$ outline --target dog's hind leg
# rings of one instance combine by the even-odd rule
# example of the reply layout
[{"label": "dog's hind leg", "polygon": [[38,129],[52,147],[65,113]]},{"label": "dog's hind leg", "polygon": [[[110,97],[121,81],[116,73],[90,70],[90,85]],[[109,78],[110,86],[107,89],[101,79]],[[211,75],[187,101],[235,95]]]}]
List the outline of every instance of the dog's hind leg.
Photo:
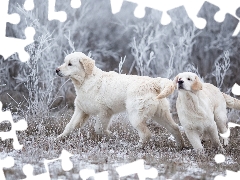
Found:
[{"label": "dog's hind leg", "polygon": [[144,146],[148,141],[151,137],[151,133],[149,129],[146,124],[146,119],[145,119],[142,117],[136,112],[133,112],[129,113],[129,120],[132,125],[137,131],[140,138],[139,143],[140,146]]},{"label": "dog's hind leg", "polygon": [[174,137],[176,141],[177,145],[180,148],[178,149],[182,149],[184,147],[184,143],[181,133],[180,133],[178,125],[176,124],[172,118],[171,114],[169,110],[166,110],[162,112],[157,112],[153,118],[153,120],[154,120],[167,129]]},{"label": "dog's hind leg", "polygon": [[223,149],[219,139],[218,131],[217,130],[217,126],[215,125],[213,125],[207,129],[207,133],[209,134],[210,140],[213,147],[220,148],[221,151]]},{"label": "dog's hind leg", "polygon": [[63,133],[58,136],[57,138],[59,139],[70,134],[75,128],[79,128],[83,127],[87,120],[88,120],[89,116],[89,115],[85,113],[81,110],[78,108],[76,108],[72,117],[70,121],[66,126]]},{"label": "dog's hind leg", "polygon": [[[228,120],[227,115],[226,108],[217,107],[216,109],[215,107],[214,115],[214,119],[216,123],[220,133],[223,134],[226,132],[227,132],[227,125],[226,125]],[[226,145],[224,146],[228,145],[228,138],[226,138],[220,137],[220,141],[222,141],[223,145]]]}]

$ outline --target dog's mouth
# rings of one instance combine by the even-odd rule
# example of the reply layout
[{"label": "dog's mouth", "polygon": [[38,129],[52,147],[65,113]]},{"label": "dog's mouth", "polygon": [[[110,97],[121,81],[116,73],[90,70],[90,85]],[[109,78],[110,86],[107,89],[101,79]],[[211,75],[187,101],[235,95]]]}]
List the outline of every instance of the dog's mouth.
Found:
[{"label": "dog's mouth", "polygon": [[178,84],[178,89],[180,90],[184,90],[184,88],[182,84]]},{"label": "dog's mouth", "polygon": [[63,75],[60,71],[56,73],[58,76],[63,77],[65,76]]}]

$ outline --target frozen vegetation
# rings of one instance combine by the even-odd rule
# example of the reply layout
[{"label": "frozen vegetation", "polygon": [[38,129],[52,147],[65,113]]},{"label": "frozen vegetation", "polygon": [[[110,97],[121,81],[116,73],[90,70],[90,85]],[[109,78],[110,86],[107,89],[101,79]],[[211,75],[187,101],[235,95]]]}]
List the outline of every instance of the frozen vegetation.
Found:
[{"label": "frozen vegetation", "polygon": [[[158,179],[213,179],[216,175],[224,173],[226,169],[236,171],[240,169],[240,149],[239,128],[235,128],[231,131],[230,144],[225,149],[226,162],[221,164],[215,164],[214,157],[217,151],[207,148],[208,142],[205,142],[206,151],[205,155],[200,155],[193,151],[183,131],[182,132],[187,148],[181,151],[176,148],[175,141],[165,129],[149,120],[148,125],[153,133],[151,140],[145,148],[137,148],[138,135],[128,122],[125,113],[115,116],[112,121],[110,129],[113,135],[109,137],[101,137],[95,134],[93,126],[95,119],[91,119],[83,129],[74,131],[70,136],[62,141],[55,141],[56,136],[61,133],[73,114],[73,103],[75,95],[71,80],[57,77],[55,73],[56,67],[62,64],[65,55],[75,51],[82,51],[96,60],[96,65],[100,68],[107,71],[113,70],[120,73],[144,75],[155,77],[159,76],[173,79],[179,72],[190,71],[197,73],[203,81],[211,83],[217,86],[224,92],[229,93],[234,83],[240,81],[238,74],[239,60],[239,40],[240,36],[232,37],[233,21],[223,24],[218,24],[209,17],[208,27],[202,30],[197,29],[187,16],[183,7],[175,9],[170,12],[172,23],[166,26],[159,24],[161,13],[147,8],[146,15],[143,19],[138,19],[133,16],[135,5],[125,1],[123,4],[122,11],[114,15],[111,14],[110,3],[106,0],[99,1],[91,0],[83,0],[80,9],[73,10],[68,1],[58,0],[56,6],[56,11],[65,10],[68,14],[68,19],[64,24],[57,21],[47,21],[47,4],[40,0],[34,0],[38,7],[31,12],[27,12],[22,8],[23,0],[19,0],[17,5],[16,1],[10,0],[10,12],[18,12],[23,19],[18,26],[7,24],[7,35],[13,37],[24,38],[23,30],[28,26],[33,26],[36,31],[35,42],[26,48],[32,58],[26,63],[20,63],[17,53],[6,59],[0,58],[0,99],[4,104],[4,109],[10,109],[14,114],[14,119],[26,118],[29,128],[23,132],[18,132],[18,138],[23,147],[21,151],[12,150],[12,140],[0,141],[0,159],[8,155],[15,157],[16,165],[12,168],[4,170],[7,178],[11,180],[25,178],[22,169],[23,165],[28,163],[34,165],[34,173],[39,174],[45,172],[42,159],[52,159],[58,157],[63,148],[75,155],[71,158],[75,167],[67,173],[62,170],[59,162],[50,165],[51,179],[80,179],[79,170],[89,167],[99,172],[109,170],[109,179],[118,179],[115,168],[123,164],[131,162],[141,158],[145,160],[147,167],[155,167],[159,170]],[[179,124],[175,106],[176,92],[169,97],[171,104],[171,110],[175,121]],[[228,110],[229,121],[239,123],[240,112],[233,110]],[[201,13],[211,17],[215,9],[213,5],[203,6]],[[8,122],[0,123],[0,131],[7,131],[11,128]],[[137,179],[137,175],[132,175],[129,179]]]}]

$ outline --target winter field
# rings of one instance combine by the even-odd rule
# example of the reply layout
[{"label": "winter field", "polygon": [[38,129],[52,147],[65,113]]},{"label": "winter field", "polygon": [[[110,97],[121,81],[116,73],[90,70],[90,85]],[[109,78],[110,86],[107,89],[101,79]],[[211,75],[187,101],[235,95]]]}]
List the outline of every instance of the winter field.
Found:
[{"label": "winter field", "polygon": [[[144,158],[146,168],[154,167],[159,171],[156,179],[163,180],[167,179],[178,180],[212,179],[219,174],[223,174],[228,170],[236,172],[240,170],[240,146],[239,127],[231,130],[230,142],[224,154],[227,160],[223,163],[217,164],[214,159],[218,151],[208,148],[209,142],[203,142],[206,149],[205,154],[198,154],[192,148],[183,130],[181,131],[187,148],[181,150],[177,149],[175,140],[167,130],[151,120],[147,123],[153,135],[149,143],[143,149],[137,146],[139,138],[137,133],[129,123],[126,112],[116,115],[112,118],[110,129],[112,137],[99,136],[94,131],[94,123],[98,117],[92,117],[82,130],[77,129],[68,137],[60,141],[55,141],[56,137],[63,132],[73,113],[73,103],[75,96],[74,87],[69,79],[57,77],[54,70],[62,63],[65,56],[73,51],[81,51],[95,59],[98,67],[103,70],[142,76],[161,77],[172,79],[180,72],[189,71],[197,73],[204,82],[212,83],[224,92],[233,96],[231,89],[235,82],[240,83],[239,68],[240,60],[240,35],[232,37],[234,27],[238,22],[231,20],[221,24],[214,21],[212,17],[216,10],[215,5],[207,4],[201,9],[200,14],[208,19],[207,27],[202,30],[197,29],[187,15],[183,7],[176,8],[170,12],[172,23],[163,27],[159,22],[161,12],[146,8],[146,16],[140,20],[132,15],[136,5],[126,1],[123,4],[122,10],[116,14],[112,15],[109,0],[96,1],[92,0],[83,0],[80,9],[73,10],[68,1],[60,0],[56,1],[56,11],[66,10],[69,17],[66,22],[52,21],[47,21],[47,5],[41,0],[33,0],[38,7],[29,12],[23,9],[23,0],[16,1],[10,0],[9,12],[19,12],[23,20],[17,25],[7,24],[7,37],[25,38],[23,31],[28,26],[35,27],[36,33],[34,43],[25,48],[31,57],[28,62],[22,63],[16,53],[7,59],[0,58],[0,99],[3,103],[4,110],[9,109],[14,115],[14,121],[24,118],[28,124],[28,130],[17,133],[20,144],[23,144],[23,149],[18,151],[13,149],[11,140],[0,141],[0,159],[10,156],[15,157],[15,166],[4,171],[7,180],[23,179],[27,177],[23,173],[22,169],[25,164],[33,164],[35,175],[46,172],[42,159],[53,159],[59,157],[63,148],[74,155],[71,159],[73,163],[73,169],[67,172],[62,171],[59,161],[49,164],[51,179],[80,179],[79,171],[86,168],[95,169],[96,172],[109,171],[109,179],[119,179],[115,167]],[[173,119],[180,125],[176,110],[176,105],[177,92],[174,92],[169,98]],[[240,111],[228,109],[229,122],[240,123]],[[0,124],[0,132],[5,132],[11,129],[10,123],[6,121]],[[120,179],[138,179],[136,174]]]}]

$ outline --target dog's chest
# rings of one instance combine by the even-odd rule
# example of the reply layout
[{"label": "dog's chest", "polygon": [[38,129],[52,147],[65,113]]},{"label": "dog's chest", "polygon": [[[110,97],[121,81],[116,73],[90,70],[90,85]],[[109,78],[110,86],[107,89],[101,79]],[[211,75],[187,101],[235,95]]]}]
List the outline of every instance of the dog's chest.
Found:
[{"label": "dog's chest", "polygon": [[203,94],[200,99],[199,96],[190,93],[184,92],[185,93],[180,93],[177,100],[177,109],[180,121],[186,124],[194,122],[196,123],[199,121],[203,122],[204,121],[208,121],[209,119],[213,119],[213,113],[212,108],[210,104],[209,99]]}]

